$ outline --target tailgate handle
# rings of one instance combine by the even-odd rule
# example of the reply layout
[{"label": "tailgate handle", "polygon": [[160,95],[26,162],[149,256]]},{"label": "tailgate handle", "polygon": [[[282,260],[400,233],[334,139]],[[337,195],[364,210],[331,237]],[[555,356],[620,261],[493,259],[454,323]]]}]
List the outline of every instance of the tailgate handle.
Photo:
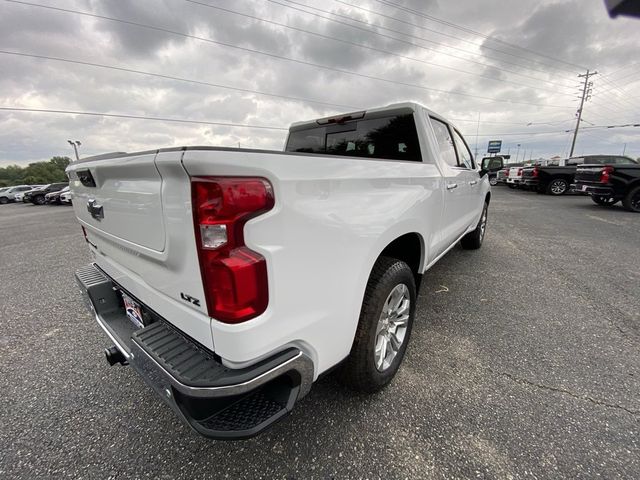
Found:
[{"label": "tailgate handle", "polygon": [[103,206],[98,204],[95,199],[92,199],[87,202],[87,209],[88,211],[94,219],[99,220],[103,219],[104,215]]}]

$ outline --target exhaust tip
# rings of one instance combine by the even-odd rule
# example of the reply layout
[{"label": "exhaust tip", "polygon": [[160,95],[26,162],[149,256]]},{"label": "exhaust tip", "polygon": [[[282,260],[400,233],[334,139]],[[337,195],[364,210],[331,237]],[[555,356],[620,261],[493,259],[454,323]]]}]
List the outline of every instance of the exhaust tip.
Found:
[{"label": "exhaust tip", "polygon": [[126,365],[128,364],[127,360],[121,351],[115,346],[111,346],[104,350],[106,359],[110,366],[112,366],[118,363],[122,365]]}]

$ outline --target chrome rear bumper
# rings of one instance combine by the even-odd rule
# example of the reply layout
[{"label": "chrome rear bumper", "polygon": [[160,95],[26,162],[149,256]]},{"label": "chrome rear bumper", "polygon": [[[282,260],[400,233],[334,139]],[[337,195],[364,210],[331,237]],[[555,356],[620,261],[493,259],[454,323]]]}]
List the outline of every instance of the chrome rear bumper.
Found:
[{"label": "chrome rear bumper", "polygon": [[256,435],[289,413],[297,400],[307,394],[313,381],[313,362],[306,354],[294,348],[287,349],[244,369],[237,370],[226,368],[215,354],[185,335],[141,302],[147,321],[142,329],[135,326],[128,318],[124,309],[119,286],[95,265],[91,264],[76,271],[76,278],[88,306],[94,314],[98,323],[126,360],[176,413],[184,421],[202,435],[218,439],[241,439]]}]

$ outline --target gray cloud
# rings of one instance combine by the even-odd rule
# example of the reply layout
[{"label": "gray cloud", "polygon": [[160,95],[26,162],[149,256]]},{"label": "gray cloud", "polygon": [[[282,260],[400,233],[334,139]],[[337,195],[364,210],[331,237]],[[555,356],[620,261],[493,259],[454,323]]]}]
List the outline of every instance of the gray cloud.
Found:
[{"label": "gray cloud", "polygon": [[[54,5],[139,22],[244,47],[429,88],[423,89],[353,76],[130,25],[8,3],[0,2],[0,49],[74,59],[363,108],[412,99],[453,118],[474,146],[478,112],[481,117],[480,133],[491,135],[553,131],[553,135],[504,135],[505,149],[518,145],[534,152],[534,156],[564,154],[576,106],[573,87],[578,69],[369,0],[362,6],[458,38],[454,39],[333,2],[303,0],[299,2],[403,32],[376,31],[406,40],[401,42],[267,2],[227,2],[201,1],[326,35],[509,82],[497,81],[380,53],[177,0],[147,2],[108,2],[92,0],[67,0]],[[0,105],[90,111],[263,125],[286,126],[293,121],[323,116],[352,108],[324,106],[92,67],[1,54]],[[633,119],[639,100],[626,98],[625,91],[638,97],[628,82],[640,78],[633,74],[638,41],[638,22],[632,19],[610,20],[600,0],[545,1],[531,0],[510,3],[507,9],[502,1],[446,2],[411,0],[402,5],[460,24],[507,42],[579,65],[602,69],[602,78],[594,77],[594,100],[585,107],[585,118],[597,125]],[[30,162],[69,152],[67,137],[82,140],[82,154],[193,144],[282,148],[285,132],[94,117],[0,112],[0,164]],[[640,156],[640,141],[629,130],[586,131],[578,140],[578,152],[621,151],[625,142],[630,154]],[[501,102],[439,92],[435,90],[534,104],[538,106]],[[437,46],[415,37],[422,37],[463,50]],[[481,151],[489,136],[481,136],[478,142]],[[515,57],[497,52],[491,48],[513,53]],[[570,85],[563,89],[548,82]],[[484,67],[465,59],[486,63]],[[507,70],[532,77],[526,79]],[[513,61],[530,68],[514,66]]]}]

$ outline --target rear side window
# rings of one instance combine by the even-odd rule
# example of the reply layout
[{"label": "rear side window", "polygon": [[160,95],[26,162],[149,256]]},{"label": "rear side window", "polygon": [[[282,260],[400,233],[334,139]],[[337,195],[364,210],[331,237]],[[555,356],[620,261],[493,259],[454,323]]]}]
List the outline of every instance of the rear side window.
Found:
[{"label": "rear side window", "polygon": [[422,161],[415,123],[412,114],[405,114],[347,122],[343,124],[331,124],[290,132],[286,148],[287,152],[299,152],[386,159],[416,161]]},{"label": "rear side window", "polygon": [[451,133],[447,124],[430,116],[431,121],[439,148],[441,157],[447,164],[453,167],[457,167],[458,165],[455,149]]}]

